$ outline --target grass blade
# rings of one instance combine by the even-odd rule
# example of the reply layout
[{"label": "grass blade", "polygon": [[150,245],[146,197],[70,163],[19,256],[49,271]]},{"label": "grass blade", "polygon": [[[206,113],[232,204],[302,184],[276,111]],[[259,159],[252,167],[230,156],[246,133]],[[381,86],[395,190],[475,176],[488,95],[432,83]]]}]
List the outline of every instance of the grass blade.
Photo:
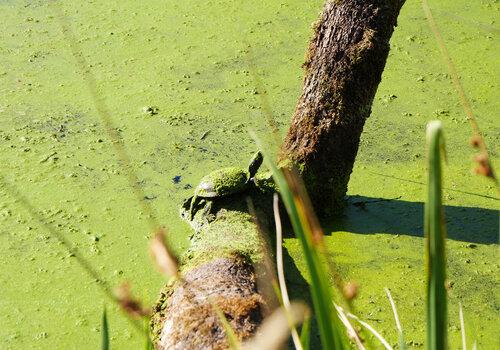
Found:
[{"label": "grass blade", "polygon": [[300,341],[302,345],[303,349],[308,350],[310,349],[310,334],[311,318],[309,315],[304,321],[302,325],[300,337]]},{"label": "grass blade", "polygon": [[252,133],[254,139],[264,154],[264,161],[273,174],[274,180],[278,187],[292,224],[295,234],[300,242],[311,281],[311,293],[314,309],[318,323],[321,341],[323,348],[335,350],[349,348],[349,342],[333,304],[333,292],[330,283],[330,277],[320,258],[319,251],[321,249],[322,233],[317,230],[318,226],[313,223],[315,217],[311,217],[310,205],[297,174],[289,171],[286,174],[274,164],[271,160],[271,155],[267,153],[258,138]]},{"label": "grass blade", "polygon": [[109,350],[109,328],[108,324],[106,308],[104,307],[103,311],[102,316],[101,335],[102,333],[101,348],[103,350]]},{"label": "grass blade", "polygon": [[406,349],[406,345],[402,328],[397,311],[396,306],[389,289],[385,288],[386,293],[391,305],[393,312],[397,330],[398,330],[399,340],[399,347],[401,350],[405,350]]},{"label": "grass blade", "polygon": [[459,303],[459,313],[460,325],[462,341],[462,349],[465,350],[467,349],[466,336],[465,329],[465,325],[463,311],[462,305],[463,304]]},{"label": "grass blade", "polygon": [[139,178],[132,166],[132,162],[114,122],[111,111],[100,94],[97,79],[89,68],[90,66],[82,52],[79,42],[73,31],[69,21],[64,12],[59,2],[54,2],[52,6],[55,17],[58,21],[63,35],[68,45],[77,67],[81,74],[98,116],[101,120],[106,132],[110,139],[116,155],[125,172],[130,187],[137,200],[137,203],[141,206],[150,227],[151,232],[156,232],[161,226],[157,220],[157,216],[149,202],[144,200],[144,195],[143,190],[138,184],[140,183]]},{"label": "grass blade", "polygon": [[446,270],[445,245],[445,239],[446,233],[445,229],[442,202],[441,161],[441,152],[444,145],[442,126],[441,122],[437,121],[433,121],[428,124],[427,129],[428,159],[429,164],[428,193],[428,198],[425,207],[426,262],[427,268],[427,348],[430,350],[443,350],[447,348],[447,298],[445,286]]},{"label": "grass blade", "polygon": [[144,335],[145,333],[144,342],[144,350],[152,350],[154,349],[150,334],[150,318],[145,317],[143,320],[144,324],[143,329],[144,327]]}]

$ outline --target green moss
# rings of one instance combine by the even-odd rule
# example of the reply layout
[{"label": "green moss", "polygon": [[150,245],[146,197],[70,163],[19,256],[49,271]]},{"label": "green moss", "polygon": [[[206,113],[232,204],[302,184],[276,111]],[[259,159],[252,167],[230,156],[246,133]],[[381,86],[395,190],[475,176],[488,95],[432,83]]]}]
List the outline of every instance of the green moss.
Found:
[{"label": "green moss", "polygon": [[246,171],[236,167],[228,167],[230,168],[225,168],[214,171],[202,178],[200,186],[196,190],[197,195],[202,196],[217,194],[217,196],[222,196],[236,193],[244,189],[247,185],[248,175]]},{"label": "green moss", "polygon": [[247,256],[254,262],[258,262],[261,258],[260,246],[261,244],[258,230],[249,214],[237,211],[224,210],[220,213],[215,221],[203,227],[192,239],[192,243],[188,253],[186,261],[189,269],[189,265],[197,265],[220,255],[231,254],[235,251]]}]

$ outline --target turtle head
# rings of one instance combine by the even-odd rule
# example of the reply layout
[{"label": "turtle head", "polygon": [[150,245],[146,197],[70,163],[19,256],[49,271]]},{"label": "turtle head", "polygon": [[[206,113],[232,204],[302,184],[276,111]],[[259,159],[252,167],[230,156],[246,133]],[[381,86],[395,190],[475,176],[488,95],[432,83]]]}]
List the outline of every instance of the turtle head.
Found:
[{"label": "turtle head", "polygon": [[259,151],[255,153],[250,162],[249,165],[248,169],[249,173],[249,179],[253,178],[262,164],[263,162],[263,156],[261,152]]}]

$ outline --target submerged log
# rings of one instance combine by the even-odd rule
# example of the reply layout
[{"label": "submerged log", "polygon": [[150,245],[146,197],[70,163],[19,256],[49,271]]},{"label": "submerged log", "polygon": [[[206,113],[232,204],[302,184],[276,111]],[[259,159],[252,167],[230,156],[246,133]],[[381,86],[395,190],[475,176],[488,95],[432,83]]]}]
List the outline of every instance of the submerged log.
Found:
[{"label": "submerged log", "polygon": [[323,12],[314,27],[314,35],[310,43],[304,64],[305,72],[302,93],[297,104],[291,124],[282,147],[281,160],[290,160],[300,169],[310,196],[318,214],[325,216],[333,214],[342,208],[364,124],[371,112],[372,103],[384,69],[389,50],[389,41],[393,32],[403,0],[334,0],[326,2]]}]

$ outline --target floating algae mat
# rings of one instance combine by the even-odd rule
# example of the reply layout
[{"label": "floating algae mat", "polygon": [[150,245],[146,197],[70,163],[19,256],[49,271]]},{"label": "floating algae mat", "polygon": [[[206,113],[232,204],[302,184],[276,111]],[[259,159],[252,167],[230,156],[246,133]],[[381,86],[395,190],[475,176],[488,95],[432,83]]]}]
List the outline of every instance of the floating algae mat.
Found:
[{"label": "floating algae mat", "polygon": [[[265,139],[268,128],[257,97],[252,75],[261,76],[281,130],[286,132],[300,89],[303,57],[311,31],[310,26],[321,9],[322,1],[149,1],[142,3],[124,0],[99,2],[62,1],[61,7],[91,72],[97,78],[99,95],[105,100],[139,178],[139,184],[167,231],[174,248],[181,253],[188,245],[189,228],[178,216],[179,207],[205,173],[224,166],[245,166],[256,148],[246,130],[253,129]],[[423,347],[424,331],[423,203],[426,183],[424,129],[427,120],[440,119],[444,124],[448,155],[444,177],[446,213],[448,230],[449,324],[452,349],[460,346],[458,303],[463,303],[468,339],[477,341],[478,348],[492,349],[498,346],[499,273],[498,254],[498,200],[490,182],[471,174],[470,129],[419,1],[408,0],[402,11],[383,78],[368,121],[350,185],[350,204],[341,220],[324,223],[330,250],[344,278],[360,284],[360,294],[354,305],[356,312],[396,345],[397,337],[390,307],[383,288],[389,287],[398,307],[406,339],[412,347]],[[113,286],[130,280],[134,293],[152,305],[164,281],[153,268],[146,251],[149,233],[146,214],[135,198],[73,58],[51,5],[44,1],[0,0],[1,28],[0,63],[0,156],[2,176],[34,205],[39,216],[59,230]],[[0,189],[0,349],[96,349],[100,342],[100,315],[106,299],[95,282],[86,276],[75,260],[28,212],[21,201]],[[499,47],[498,1],[476,2],[441,0],[430,3],[468,93],[495,163],[499,130],[495,113],[498,109]],[[107,305],[112,345],[116,348],[138,348],[144,341],[113,305]],[[306,271],[296,239],[287,238],[285,244],[299,271]],[[301,288],[290,274],[290,289]]]}]

